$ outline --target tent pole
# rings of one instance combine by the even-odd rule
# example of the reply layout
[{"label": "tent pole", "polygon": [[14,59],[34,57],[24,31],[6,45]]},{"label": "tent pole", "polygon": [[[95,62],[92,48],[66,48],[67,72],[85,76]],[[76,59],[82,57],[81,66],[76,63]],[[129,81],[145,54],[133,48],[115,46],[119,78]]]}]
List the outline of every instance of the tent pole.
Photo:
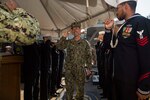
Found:
[{"label": "tent pole", "polygon": [[89,0],[86,0],[86,6],[88,9],[89,5]]},{"label": "tent pole", "polygon": [[86,13],[89,19],[90,14],[89,13],[89,0],[86,0]]}]

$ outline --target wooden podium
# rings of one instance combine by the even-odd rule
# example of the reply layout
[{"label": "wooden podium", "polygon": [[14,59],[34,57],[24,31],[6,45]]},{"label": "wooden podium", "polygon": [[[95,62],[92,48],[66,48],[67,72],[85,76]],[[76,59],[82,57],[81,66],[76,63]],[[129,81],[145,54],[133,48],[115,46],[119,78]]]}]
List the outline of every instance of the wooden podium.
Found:
[{"label": "wooden podium", "polygon": [[5,56],[7,55],[3,56],[1,54],[0,59],[0,100],[20,100],[20,88],[21,78],[20,80],[21,76],[20,74],[21,72],[21,65],[23,62],[23,57],[21,56],[9,55]]}]

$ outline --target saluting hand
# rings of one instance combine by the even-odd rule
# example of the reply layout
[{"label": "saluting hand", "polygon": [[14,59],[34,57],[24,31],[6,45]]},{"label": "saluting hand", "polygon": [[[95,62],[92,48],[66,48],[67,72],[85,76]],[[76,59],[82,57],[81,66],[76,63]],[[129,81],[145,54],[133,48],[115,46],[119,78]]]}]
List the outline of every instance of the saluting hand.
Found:
[{"label": "saluting hand", "polygon": [[112,29],[114,24],[114,20],[110,19],[106,19],[108,20],[105,20],[104,25],[105,23],[105,28],[108,29]]},{"label": "saluting hand", "polygon": [[62,36],[65,37],[69,36],[68,35],[68,32],[66,31],[67,32],[63,32]]},{"label": "saluting hand", "polygon": [[68,37],[68,36],[71,32],[72,30],[70,28],[69,30],[64,32],[62,35],[64,37]]}]

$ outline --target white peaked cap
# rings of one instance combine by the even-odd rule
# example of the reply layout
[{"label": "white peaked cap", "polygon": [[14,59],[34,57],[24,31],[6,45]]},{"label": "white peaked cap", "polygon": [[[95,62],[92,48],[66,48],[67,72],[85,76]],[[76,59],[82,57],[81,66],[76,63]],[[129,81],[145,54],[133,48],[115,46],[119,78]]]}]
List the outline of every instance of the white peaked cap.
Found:
[{"label": "white peaked cap", "polygon": [[100,30],[99,35],[105,34],[105,31],[101,31]]},{"label": "white peaked cap", "polygon": [[107,4],[116,8],[117,6],[118,5],[124,2],[131,1],[138,1],[136,0],[105,0],[105,1]]}]

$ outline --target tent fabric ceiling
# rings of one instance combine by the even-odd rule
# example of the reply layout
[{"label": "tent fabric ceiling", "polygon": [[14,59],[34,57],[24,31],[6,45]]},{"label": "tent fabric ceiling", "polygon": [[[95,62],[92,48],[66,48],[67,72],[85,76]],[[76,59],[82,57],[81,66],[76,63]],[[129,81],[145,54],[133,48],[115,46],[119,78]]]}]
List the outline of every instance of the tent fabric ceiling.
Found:
[{"label": "tent fabric ceiling", "polygon": [[[102,0],[89,0],[89,7],[85,6],[87,5],[86,2],[88,0],[16,0],[20,7],[24,8],[26,10],[33,15],[39,20],[42,33],[47,33],[49,32],[54,34],[55,32],[58,33],[61,31],[67,28],[74,22],[78,22],[82,23],[82,27],[87,27],[96,24],[98,20],[103,20],[110,17],[114,17],[114,15],[113,11],[108,11],[108,7],[104,1]],[[59,36],[58,34],[56,35]]]}]

